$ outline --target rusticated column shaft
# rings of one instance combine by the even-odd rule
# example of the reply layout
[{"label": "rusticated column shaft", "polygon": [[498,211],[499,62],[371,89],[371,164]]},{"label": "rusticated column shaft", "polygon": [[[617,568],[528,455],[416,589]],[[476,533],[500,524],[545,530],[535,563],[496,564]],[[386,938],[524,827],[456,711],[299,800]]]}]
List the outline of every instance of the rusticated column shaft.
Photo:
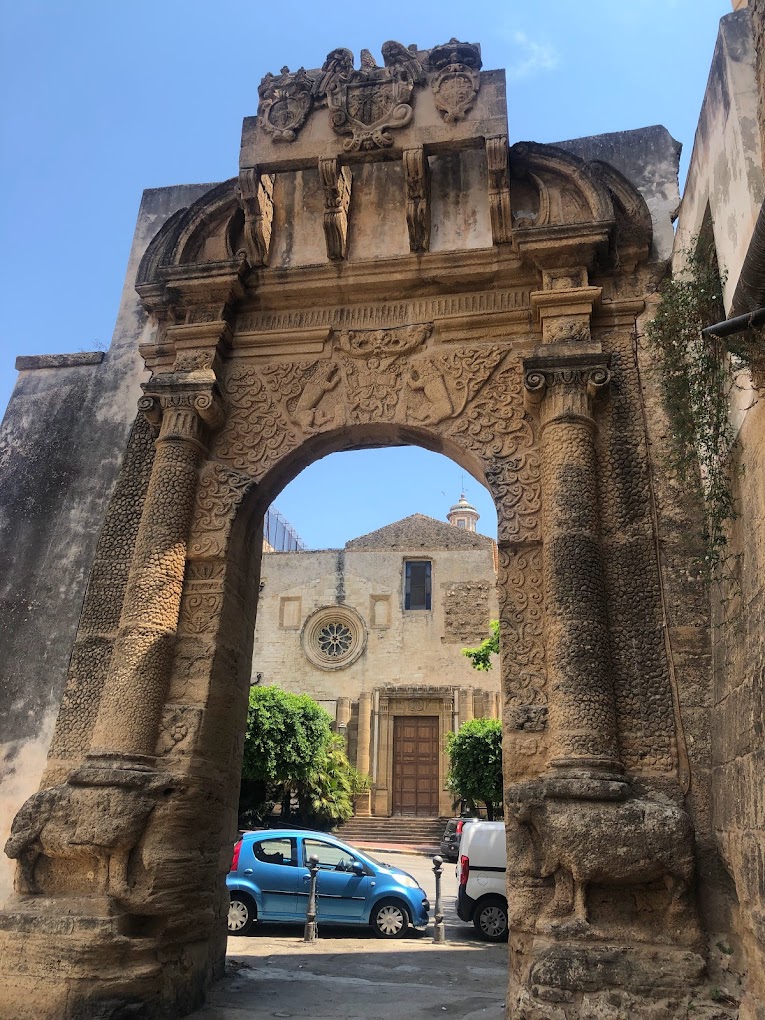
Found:
[{"label": "rusticated column shaft", "polygon": [[594,400],[609,384],[610,376],[605,358],[586,355],[573,357],[528,359],[525,363],[527,398],[539,406],[541,426],[543,564],[549,697],[549,715],[553,752],[550,767],[560,776],[575,779],[616,779],[623,771],[619,758],[604,584],[601,563],[595,435]]},{"label": "rusticated column shaft", "polygon": [[205,427],[218,425],[222,415],[211,385],[167,384],[155,379],[138,405],[154,424],[161,422],[156,454],[142,514],[111,663],[101,700],[90,749],[90,757],[114,756],[140,762],[153,756],[164,702],[178,620],[186,558],[186,545],[194,506],[199,464],[205,454]]}]

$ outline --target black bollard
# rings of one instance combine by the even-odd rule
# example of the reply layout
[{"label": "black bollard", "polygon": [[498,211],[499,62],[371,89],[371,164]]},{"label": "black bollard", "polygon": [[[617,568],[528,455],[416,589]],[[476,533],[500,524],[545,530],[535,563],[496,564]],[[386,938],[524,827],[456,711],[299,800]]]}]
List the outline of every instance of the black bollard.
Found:
[{"label": "black bollard", "polygon": [[319,865],[319,858],[315,855],[311,855],[308,860],[308,866],[310,874],[310,882],[308,902],[304,935],[304,942],[310,942],[315,941],[317,937],[316,910],[316,897],[317,877]]},{"label": "black bollard", "polygon": [[442,906],[441,887],[442,865],[444,860],[438,855],[433,857],[433,870],[435,877],[435,913],[434,934],[433,939],[434,943],[446,943],[444,920]]}]

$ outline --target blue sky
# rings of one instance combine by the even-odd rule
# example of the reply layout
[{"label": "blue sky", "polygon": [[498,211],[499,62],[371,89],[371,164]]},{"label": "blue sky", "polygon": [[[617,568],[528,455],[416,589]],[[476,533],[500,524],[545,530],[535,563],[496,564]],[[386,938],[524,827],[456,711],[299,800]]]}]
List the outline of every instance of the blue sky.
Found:
[{"label": "blue sky", "polygon": [[[243,2],[239,0],[0,0],[0,235],[3,324],[0,334],[0,408],[4,409],[15,381],[15,355],[75,351],[110,342],[142,188],[224,180],[236,174],[242,117],[256,113],[258,84],[264,72],[282,67],[319,66],[329,50],[339,46],[376,53],[387,38],[428,48],[454,37],[481,43],[484,67],[507,69],[510,138],[545,142],[663,123],[684,146],[683,173],[689,158],[720,17],[732,10],[728,0],[550,0],[537,4],[480,0],[367,3]],[[277,503],[311,547],[329,547],[416,510],[440,517],[459,494],[462,469],[426,451],[390,450],[336,455],[314,465],[287,488]],[[468,493],[483,515],[479,527],[492,534],[496,524],[488,494],[470,478]],[[320,497],[333,489],[336,505]]]}]

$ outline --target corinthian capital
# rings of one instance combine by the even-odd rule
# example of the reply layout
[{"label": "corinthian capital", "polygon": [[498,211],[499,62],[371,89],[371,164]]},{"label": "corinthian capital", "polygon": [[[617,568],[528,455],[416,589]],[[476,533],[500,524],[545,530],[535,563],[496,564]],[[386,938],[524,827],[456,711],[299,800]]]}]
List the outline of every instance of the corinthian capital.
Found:
[{"label": "corinthian capital", "polygon": [[160,429],[159,440],[184,441],[204,445],[207,431],[214,431],[222,426],[225,416],[217,385],[213,382],[199,382],[179,381],[176,376],[163,377],[158,375],[148,383],[143,384],[144,394],[139,400],[138,407],[150,423]]},{"label": "corinthian capital", "polygon": [[594,400],[608,392],[611,376],[609,368],[610,357],[597,354],[548,358],[530,358],[524,360],[524,386],[527,406],[538,408],[543,425],[557,420],[582,421],[593,424]]}]

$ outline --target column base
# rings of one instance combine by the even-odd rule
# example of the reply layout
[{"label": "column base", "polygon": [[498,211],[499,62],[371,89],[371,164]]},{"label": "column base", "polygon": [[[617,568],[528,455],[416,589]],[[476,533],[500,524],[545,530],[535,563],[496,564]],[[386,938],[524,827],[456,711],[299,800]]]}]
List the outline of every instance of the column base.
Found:
[{"label": "column base", "polygon": [[131,931],[140,920],[123,913],[111,913],[107,897],[17,897],[0,915],[0,959],[2,963],[2,993],[0,997],[0,1020],[83,1020],[128,1015],[137,1020],[154,1020],[184,1015],[202,1005],[211,980],[222,975],[225,955],[225,932],[221,940],[176,944],[161,935],[154,937],[144,931]]},{"label": "column base", "polygon": [[367,791],[357,796],[355,800],[355,810],[354,812],[357,817],[371,817],[371,792]]},{"label": "column base", "polygon": [[679,1014],[680,1000],[686,1000],[703,979],[705,970],[704,959],[699,953],[678,947],[637,945],[619,941],[597,945],[581,942],[519,937],[511,935],[511,973],[509,982],[507,1015],[510,1020],[579,1020],[583,1017],[597,1017],[601,1020],[662,1020]]},{"label": "column base", "polygon": [[609,759],[586,759],[562,758],[551,761],[543,780],[546,796],[575,799],[612,800],[622,800],[629,794],[629,784],[624,775],[624,770],[622,764]]}]

